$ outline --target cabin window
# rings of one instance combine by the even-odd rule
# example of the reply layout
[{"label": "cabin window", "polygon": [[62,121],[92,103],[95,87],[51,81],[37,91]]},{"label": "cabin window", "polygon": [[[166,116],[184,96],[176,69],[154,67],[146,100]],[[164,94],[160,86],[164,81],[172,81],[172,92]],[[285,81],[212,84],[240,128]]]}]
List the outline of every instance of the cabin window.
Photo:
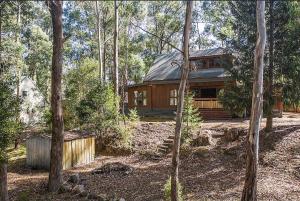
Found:
[{"label": "cabin window", "polygon": [[221,65],[221,59],[220,58],[216,58],[215,61],[214,65],[215,63],[215,67],[220,67]]},{"label": "cabin window", "polygon": [[208,62],[209,62],[209,66],[207,67],[211,68],[214,68],[215,67],[214,64],[214,59],[209,59]]},{"label": "cabin window", "polygon": [[215,88],[203,88],[205,89],[201,89],[201,98],[217,98],[217,89]]},{"label": "cabin window", "polygon": [[193,61],[192,62],[193,67],[195,70],[199,70],[205,68],[206,68],[207,63],[206,60],[195,60]]},{"label": "cabin window", "polygon": [[172,106],[176,106],[177,105],[178,97],[178,90],[176,89],[172,89],[174,90],[170,90],[170,105]]},{"label": "cabin window", "polygon": [[147,92],[145,89],[142,93],[142,105],[145,106],[147,105]]},{"label": "cabin window", "polygon": [[193,95],[193,98],[201,98],[201,88],[191,88],[191,91]]},{"label": "cabin window", "polygon": [[134,92],[134,105],[137,106],[146,106],[147,104],[147,91],[145,90],[141,92],[135,91]]},{"label": "cabin window", "polygon": [[138,91],[134,91],[134,105],[137,106],[138,104]]},{"label": "cabin window", "polygon": [[28,92],[26,91],[22,91],[22,96],[23,98],[28,96]]}]

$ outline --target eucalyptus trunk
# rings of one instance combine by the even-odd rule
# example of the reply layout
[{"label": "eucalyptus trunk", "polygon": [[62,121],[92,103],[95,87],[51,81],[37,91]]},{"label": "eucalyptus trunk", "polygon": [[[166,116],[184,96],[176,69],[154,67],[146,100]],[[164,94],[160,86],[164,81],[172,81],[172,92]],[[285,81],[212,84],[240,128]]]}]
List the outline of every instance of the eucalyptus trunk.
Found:
[{"label": "eucalyptus trunk", "polygon": [[[16,82],[17,103],[16,108],[17,106],[16,112],[17,110],[16,119],[16,120],[17,125],[20,121],[20,113],[19,109],[21,104],[20,95],[20,86],[22,70],[22,67],[17,64],[16,65],[16,73],[17,77]],[[20,40],[20,36],[21,18],[21,2],[17,2],[18,11],[17,12],[17,26],[18,30],[16,32],[16,39],[15,39],[17,44],[18,44]],[[19,146],[19,136],[16,136],[14,140],[15,142],[14,150],[15,148],[16,150]]]},{"label": "eucalyptus trunk", "polygon": [[177,201],[179,200],[178,193],[178,187],[179,181],[178,176],[179,162],[180,142],[181,136],[182,120],[184,105],[184,100],[186,85],[188,77],[190,67],[189,56],[189,42],[191,27],[191,26],[193,3],[192,1],[187,1],[186,6],[186,13],[184,30],[183,41],[183,53],[184,63],[182,67],[181,74],[181,79],[179,89],[179,98],[177,107],[176,120],[175,135],[173,149],[172,160],[171,183],[171,201]]},{"label": "eucalyptus trunk", "polygon": [[101,38],[101,17],[99,8],[98,1],[95,1],[95,5],[96,21],[97,36],[98,52],[98,59],[99,77],[100,83],[103,83],[104,79],[103,72],[102,55],[102,51]]},{"label": "eucalyptus trunk", "polygon": [[119,111],[119,104],[117,100],[117,99],[119,95],[119,80],[118,63],[118,37],[119,33],[118,28],[118,8],[117,1],[115,0],[114,3],[115,22],[114,25],[115,25],[114,30],[114,77],[113,75],[114,83],[114,90],[115,94],[116,104],[117,111]]},{"label": "eucalyptus trunk", "polygon": [[248,135],[247,146],[247,150],[246,173],[244,187],[241,200],[244,201],[257,201],[257,174],[258,162],[259,140],[259,133],[262,113],[263,105],[263,81],[264,59],[264,53],[266,41],[265,11],[265,1],[257,1],[256,13],[257,27],[257,39],[255,51],[254,66],[254,77],[252,99],[252,106],[250,122],[250,126]]},{"label": "eucalyptus trunk", "polygon": [[267,116],[266,127],[266,131],[271,131],[273,126],[273,116],[272,111],[274,106],[273,91],[274,68],[274,22],[273,10],[274,0],[270,0],[269,9],[270,16],[269,39],[269,60],[268,79],[268,83],[267,102],[268,100],[267,109]]},{"label": "eucalyptus trunk", "polygon": [[62,75],[63,53],[62,55],[63,47],[63,23],[62,19],[63,11],[63,2],[60,0],[51,0],[49,3],[52,20],[53,32],[53,49],[52,62],[51,85],[51,99],[52,121],[52,131],[50,164],[50,168],[48,185],[49,191],[57,191],[60,187],[62,183],[62,168],[63,146],[64,138],[63,133],[64,123],[63,125],[62,102],[62,90],[61,86],[62,80]]},{"label": "eucalyptus trunk", "polygon": [[7,181],[7,165],[4,161],[0,161],[0,201],[7,201],[9,200],[8,196]]}]

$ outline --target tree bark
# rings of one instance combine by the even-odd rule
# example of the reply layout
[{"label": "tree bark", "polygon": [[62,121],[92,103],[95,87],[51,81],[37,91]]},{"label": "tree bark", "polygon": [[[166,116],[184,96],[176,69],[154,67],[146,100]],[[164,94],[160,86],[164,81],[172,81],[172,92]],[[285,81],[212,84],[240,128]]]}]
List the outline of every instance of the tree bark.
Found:
[{"label": "tree bark", "polygon": [[63,26],[62,22],[63,6],[62,7],[63,2],[60,0],[50,0],[50,10],[52,19],[53,33],[53,50],[52,63],[51,86],[51,95],[52,125],[51,155],[50,161],[50,165],[49,180],[48,185],[49,191],[57,191],[60,187],[62,183],[62,167],[63,145],[64,140],[63,131],[64,126],[63,122],[62,105],[61,99],[62,100],[61,84],[62,78],[62,72],[63,56],[62,52],[63,50]]},{"label": "tree bark", "polygon": [[124,117],[125,113],[125,97],[126,99],[125,87],[127,87],[128,73],[128,56],[129,44],[128,39],[129,41],[129,26],[130,26],[128,23],[127,28],[127,33],[126,46],[125,63],[125,64],[123,72],[122,87],[122,113]]},{"label": "tree bark", "polygon": [[103,83],[103,72],[102,57],[102,53],[101,36],[101,21],[99,8],[98,3],[98,1],[95,1],[95,5],[96,21],[97,36],[98,52],[98,57],[99,73],[99,77],[100,83]]},{"label": "tree bark", "polygon": [[[116,100],[119,95],[119,81],[118,64],[118,34],[119,36],[118,27],[118,7],[117,2],[118,1],[114,0],[114,7],[115,19],[114,36],[114,85],[115,99],[116,97]],[[114,101],[116,102],[116,107],[119,111],[119,105],[118,101]]]},{"label": "tree bark", "polygon": [[274,22],[273,9],[274,1],[272,0],[270,0],[269,8],[270,18],[269,38],[269,60],[268,79],[268,87],[267,98],[268,102],[267,107],[267,112],[266,131],[268,132],[272,130],[273,124],[273,116],[272,112],[274,104],[273,95],[273,89],[274,69],[274,26]]},{"label": "tree bark", "polygon": [[8,196],[7,181],[7,164],[4,162],[0,162],[0,201],[7,201],[9,200]]},{"label": "tree bark", "polygon": [[192,1],[187,1],[186,8],[186,13],[184,30],[183,41],[183,54],[184,62],[183,67],[181,71],[181,79],[179,89],[179,98],[177,107],[176,120],[175,135],[173,149],[172,161],[171,182],[171,201],[178,201],[178,179],[179,160],[180,142],[181,137],[182,117],[184,105],[184,100],[185,90],[189,72],[189,65],[190,67],[189,58],[189,40],[191,28],[192,11],[193,3]]},{"label": "tree bark", "polygon": [[258,161],[259,139],[259,132],[262,113],[263,103],[263,83],[264,53],[266,41],[265,13],[265,1],[257,1],[256,15],[258,36],[256,44],[255,52],[254,69],[254,77],[252,99],[252,107],[250,123],[249,134],[248,132],[247,151],[246,176],[241,201],[257,201],[257,173]]},{"label": "tree bark", "polygon": [[[22,71],[22,67],[17,64],[16,65],[16,71],[17,76],[16,83],[17,103],[16,107],[17,107],[16,123],[18,124],[20,121],[20,113],[19,109],[21,104],[20,95],[20,86]],[[17,16],[17,27],[18,29],[16,33],[16,42],[18,46],[19,44],[20,38],[20,34],[21,28],[20,30],[21,20],[21,2],[17,2],[18,9]],[[14,150],[15,148],[16,150],[19,146],[19,136],[17,135],[14,140],[15,142]]]}]

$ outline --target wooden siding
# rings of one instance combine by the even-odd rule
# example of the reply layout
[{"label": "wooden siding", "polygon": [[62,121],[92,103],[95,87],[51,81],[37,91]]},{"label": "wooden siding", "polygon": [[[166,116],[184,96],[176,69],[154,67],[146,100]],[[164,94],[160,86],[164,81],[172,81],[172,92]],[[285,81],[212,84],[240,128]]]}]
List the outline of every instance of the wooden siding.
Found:
[{"label": "wooden siding", "polygon": [[[151,99],[152,101],[152,95],[151,86],[145,85],[141,86],[136,86],[128,88],[128,107],[131,108],[136,108],[134,107],[140,108],[151,109],[152,105]],[[146,91],[147,95],[146,94],[147,102],[146,106],[138,105],[139,106],[134,105],[134,91],[143,92],[141,91]]]},{"label": "wooden siding", "polygon": [[[87,138],[81,138],[68,141],[65,141],[63,145],[63,169],[68,169],[72,167],[80,165],[87,164],[93,161],[95,157],[95,137],[89,137]],[[34,168],[43,169],[49,169],[50,165],[50,161],[51,139],[48,137],[39,136],[35,136],[30,138],[26,141],[26,150],[27,154],[26,161],[27,165]]]},{"label": "wooden siding", "polygon": [[[139,109],[160,109],[175,110],[177,106],[171,106],[170,103],[170,91],[174,89],[178,89],[179,88],[179,84],[174,83],[176,84],[159,84],[145,85],[129,87],[128,90],[128,106],[130,109],[135,107]],[[224,88],[224,81],[210,82],[194,82],[190,81],[188,88],[215,88],[219,89]],[[145,106],[135,106],[134,103],[134,91],[142,92],[144,90],[148,91],[147,92],[147,105]]]}]

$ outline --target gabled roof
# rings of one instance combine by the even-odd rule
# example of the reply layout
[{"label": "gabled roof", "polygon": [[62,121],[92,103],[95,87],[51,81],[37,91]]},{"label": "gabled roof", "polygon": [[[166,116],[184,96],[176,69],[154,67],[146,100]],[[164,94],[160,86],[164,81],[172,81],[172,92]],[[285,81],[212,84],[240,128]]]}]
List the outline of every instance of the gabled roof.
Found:
[{"label": "gabled roof", "polygon": [[[182,61],[182,54],[178,52],[173,52],[171,53],[162,55],[155,60],[149,71],[144,79],[144,82],[161,81],[175,80],[179,80],[181,75],[181,68],[177,65],[173,65],[173,61]],[[209,69],[205,69],[197,71],[192,71],[189,75],[189,79],[198,79],[223,78],[227,77],[224,68],[213,68]],[[190,53],[190,58],[197,58],[201,57],[218,56],[231,54],[226,49],[222,48],[213,48],[211,49],[194,51]]]}]

